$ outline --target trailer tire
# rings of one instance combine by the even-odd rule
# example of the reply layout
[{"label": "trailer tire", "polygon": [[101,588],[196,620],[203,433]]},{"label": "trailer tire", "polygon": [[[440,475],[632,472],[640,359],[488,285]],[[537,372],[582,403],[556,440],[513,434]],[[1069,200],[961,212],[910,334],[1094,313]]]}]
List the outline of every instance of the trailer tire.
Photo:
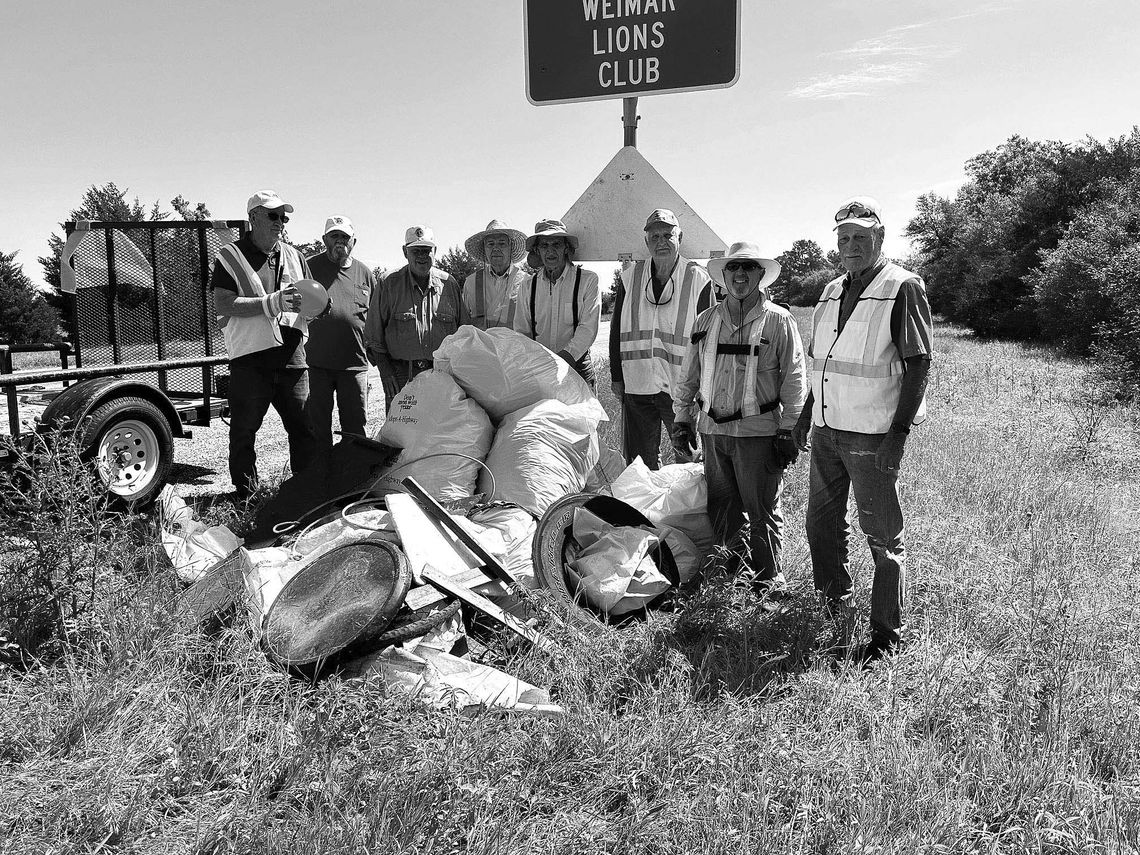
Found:
[{"label": "trailer tire", "polygon": [[106,488],[114,503],[135,508],[147,507],[155,500],[167,480],[173,461],[173,436],[165,416],[153,402],[138,397],[123,397],[110,400],[97,407],[85,420],[78,440],[82,456],[93,464],[98,479]]}]

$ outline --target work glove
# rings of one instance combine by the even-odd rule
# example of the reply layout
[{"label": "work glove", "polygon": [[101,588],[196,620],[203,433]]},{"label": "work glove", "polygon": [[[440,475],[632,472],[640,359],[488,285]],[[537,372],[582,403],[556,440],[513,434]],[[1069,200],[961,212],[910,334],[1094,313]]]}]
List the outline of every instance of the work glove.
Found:
[{"label": "work glove", "polygon": [[800,449],[790,432],[780,431],[774,439],[774,457],[777,463],[783,468],[795,464],[798,458]]},{"label": "work glove", "polygon": [[697,450],[697,434],[691,422],[675,422],[671,432],[671,442],[675,453],[679,462],[691,462]]}]

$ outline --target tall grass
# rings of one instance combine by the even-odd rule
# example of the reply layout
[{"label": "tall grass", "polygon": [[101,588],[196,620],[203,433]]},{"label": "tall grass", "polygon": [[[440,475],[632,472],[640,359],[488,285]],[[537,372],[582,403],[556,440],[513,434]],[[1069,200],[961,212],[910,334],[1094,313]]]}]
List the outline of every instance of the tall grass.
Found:
[{"label": "tall grass", "polygon": [[[795,596],[785,613],[765,613],[745,586],[718,572],[674,614],[589,639],[565,639],[550,656],[490,640],[492,660],[551,691],[569,713],[560,721],[430,710],[388,694],[380,683],[331,680],[305,687],[271,668],[240,628],[210,639],[171,627],[168,573],[152,555],[148,573],[129,572],[136,547],[118,544],[121,583],[136,592],[100,612],[101,644],[65,643],[57,660],[0,677],[0,852],[651,853],[1132,852],[1140,840],[1140,631],[1134,412],[1090,409],[1085,370],[1041,352],[975,341],[950,328],[940,332],[930,395],[931,422],[912,433],[902,476],[910,563],[908,647],[867,673],[829,652],[830,627],[817,613],[803,533],[806,463],[801,460],[786,489],[786,561]],[[870,564],[865,545],[855,543],[862,620],[866,619]]]}]

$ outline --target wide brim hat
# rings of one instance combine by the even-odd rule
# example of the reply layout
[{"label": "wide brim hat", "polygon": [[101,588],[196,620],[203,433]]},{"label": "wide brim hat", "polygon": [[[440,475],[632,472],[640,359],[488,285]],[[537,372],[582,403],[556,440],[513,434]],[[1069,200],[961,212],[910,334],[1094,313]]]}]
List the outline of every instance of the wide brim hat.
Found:
[{"label": "wide brim hat", "polygon": [[[567,611],[567,617],[579,626],[596,627],[598,622],[619,623],[647,616],[645,607],[611,618],[587,602],[566,565],[576,557],[578,547],[572,535],[574,513],[577,508],[584,508],[614,526],[644,527],[657,531],[650,520],[630,505],[611,496],[581,493],[563,497],[548,508],[538,523],[532,543],[532,560],[537,582],[554,596]],[[671,550],[663,537],[649,554],[660,571],[676,588],[680,582],[676,564]],[[666,591],[646,604],[651,608],[666,599],[672,591]]]},{"label": "wide brim hat", "polygon": [[563,223],[557,220],[549,219],[536,223],[534,233],[526,239],[525,248],[528,252],[534,250],[537,240],[546,237],[562,237],[566,239],[572,251],[576,253],[578,248],[578,238],[570,234]]},{"label": "wide brim hat", "polygon": [[411,572],[407,556],[395,545],[382,540],[368,540],[333,548],[306,565],[286,583],[265,616],[264,644],[271,658],[282,665],[293,667],[321,664],[340,654],[364,649],[387,628],[403,603],[411,584]]},{"label": "wide brim hat", "polygon": [[503,221],[495,219],[491,221],[484,230],[478,232],[467,239],[464,244],[467,254],[478,262],[487,263],[484,254],[484,242],[487,237],[496,234],[501,234],[509,238],[511,242],[511,263],[516,263],[523,259],[527,253],[526,243],[528,238],[524,233],[516,229],[511,228]]},{"label": "wide brim hat", "polygon": [[745,241],[733,243],[728,255],[710,260],[707,265],[707,270],[711,278],[717,283],[727,288],[724,278],[724,268],[727,263],[734,260],[754,261],[760,264],[765,271],[757,287],[761,290],[765,289],[778,279],[781,268],[780,264],[775,260],[762,255],[757,244]]}]

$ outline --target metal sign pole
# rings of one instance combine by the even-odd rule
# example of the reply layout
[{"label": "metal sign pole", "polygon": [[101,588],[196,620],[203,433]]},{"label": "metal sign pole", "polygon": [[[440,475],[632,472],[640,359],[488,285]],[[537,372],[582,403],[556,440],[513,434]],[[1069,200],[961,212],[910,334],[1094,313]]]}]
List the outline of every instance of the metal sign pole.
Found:
[{"label": "metal sign pole", "polygon": [[636,148],[637,127],[640,118],[637,114],[637,109],[638,97],[629,97],[623,99],[624,146]]}]

